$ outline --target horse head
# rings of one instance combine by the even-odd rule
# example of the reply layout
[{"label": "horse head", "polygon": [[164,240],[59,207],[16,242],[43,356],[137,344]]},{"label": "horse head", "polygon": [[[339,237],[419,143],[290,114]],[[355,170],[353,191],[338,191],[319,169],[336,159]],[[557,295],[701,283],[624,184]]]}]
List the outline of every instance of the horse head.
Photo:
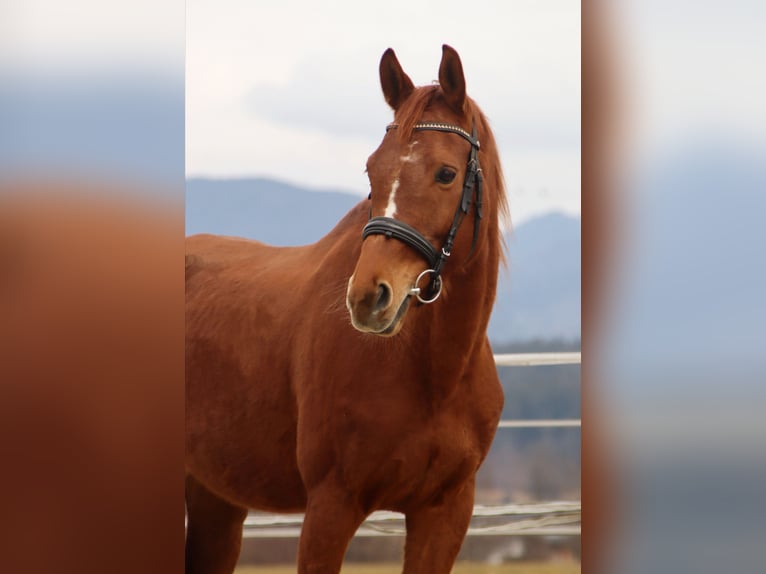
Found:
[{"label": "horse head", "polygon": [[[438,84],[415,88],[390,48],[384,53],[380,63],[380,78],[384,97],[394,112],[394,123],[390,124],[380,145],[367,161],[367,172],[370,183],[370,220],[364,230],[361,252],[354,271],[348,282],[346,302],[353,326],[360,331],[385,336],[398,334],[413,298],[424,303],[435,302],[443,287],[442,272],[456,263],[447,264],[448,259],[459,259],[457,265],[464,263],[477,247],[477,239],[481,237],[480,224],[484,209],[482,193],[484,175],[480,166],[486,153],[479,154],[482,144],[477,136],[488,132],[485,118],[467,95],[462,65],[456,50],[444,44]],[[473,222],[461,227],[464,218]],[[497,153],[491,140],[493,157]]]}]

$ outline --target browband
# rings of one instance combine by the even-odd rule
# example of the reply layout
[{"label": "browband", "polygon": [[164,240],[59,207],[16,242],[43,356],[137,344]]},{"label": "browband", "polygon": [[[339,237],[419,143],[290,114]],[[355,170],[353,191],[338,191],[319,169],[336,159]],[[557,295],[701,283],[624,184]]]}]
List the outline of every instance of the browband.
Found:
[{"label": "browband", "polygon": [[[480,143],[478,139],[465,130],[457,126],[435,122],[422,122],[414,124],[413,128],[414,131],[439,131],[449,133],[454,133],[462,137],[478,150],[480,149]],[[392,129],[398,129],[398,123],[391,123],[386,126],[386,132]]]}]

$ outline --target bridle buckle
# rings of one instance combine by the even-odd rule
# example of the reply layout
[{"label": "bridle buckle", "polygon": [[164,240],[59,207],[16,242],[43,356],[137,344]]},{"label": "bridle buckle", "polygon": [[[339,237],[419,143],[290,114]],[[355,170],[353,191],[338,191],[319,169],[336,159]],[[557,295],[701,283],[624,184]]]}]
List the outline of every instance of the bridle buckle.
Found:
[{"label": "bridle buckle", "polygon": [[410,290],[410,294],[415,296],[418,301],[423,304],[429,304],[435,302],[439,297],[442,291],[443,283],[440,275],[428,285],[432,284],[435,286],[436,290],[435,294],[429,299],[423,298],[421,295],[422,289],[418,286],[422,278],[427,274],[431,274],[435,273],[435,270],[430,268],[421,272],[418,276],[415,281],[414,287]]}]

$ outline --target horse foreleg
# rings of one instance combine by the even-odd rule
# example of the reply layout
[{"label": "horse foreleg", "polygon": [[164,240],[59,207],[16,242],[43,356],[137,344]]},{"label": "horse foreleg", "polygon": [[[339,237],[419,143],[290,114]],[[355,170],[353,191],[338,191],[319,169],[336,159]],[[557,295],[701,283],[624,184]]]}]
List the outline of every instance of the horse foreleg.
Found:
[{"label": "horse foreleg", "polygon": [[468,528],[473,511],[474,485],[472,481],[456,493],[443,499],[436,505],[426,506],[406,514],[406,530],[405,557],[403,574],[449,574],[453,566]]},{"label": "horse foreleg", "polygon": [[308,493],[308,501],[300,537],[298,557],[298,574],[338,574],[350,540],[365,517],[364,513],[338,488],[331,486],[314,490]]},{"label": "horse foreleg", "polygon": [[240,552],[243,523],[248,510],[230,504],[214,495],[192,477],[187,475],[186,488],[187,522],[185,556],[185,574],[230,574],[234,571]]}]

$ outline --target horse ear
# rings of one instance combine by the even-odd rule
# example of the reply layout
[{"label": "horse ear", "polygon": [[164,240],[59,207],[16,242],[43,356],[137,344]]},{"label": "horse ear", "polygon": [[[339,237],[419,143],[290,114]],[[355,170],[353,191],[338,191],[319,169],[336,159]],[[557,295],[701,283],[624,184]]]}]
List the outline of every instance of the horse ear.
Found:
[{"label": "horse ear", "polygon": [[439,70],[439,82],[447,102],[450,107],[461,116],[464,114],[465,94],[466,96],[465,82],[462,64],[458,54],[452,47],[445,44],[442,46],[443,52]]},{"label": "horse ear", "polygon": [[382,89],[385,99],[395,112],[414,90],[414,86],[411,80],[403,70],[393,50],[389,47],[384,53],[381,59],[379,70]]}]

